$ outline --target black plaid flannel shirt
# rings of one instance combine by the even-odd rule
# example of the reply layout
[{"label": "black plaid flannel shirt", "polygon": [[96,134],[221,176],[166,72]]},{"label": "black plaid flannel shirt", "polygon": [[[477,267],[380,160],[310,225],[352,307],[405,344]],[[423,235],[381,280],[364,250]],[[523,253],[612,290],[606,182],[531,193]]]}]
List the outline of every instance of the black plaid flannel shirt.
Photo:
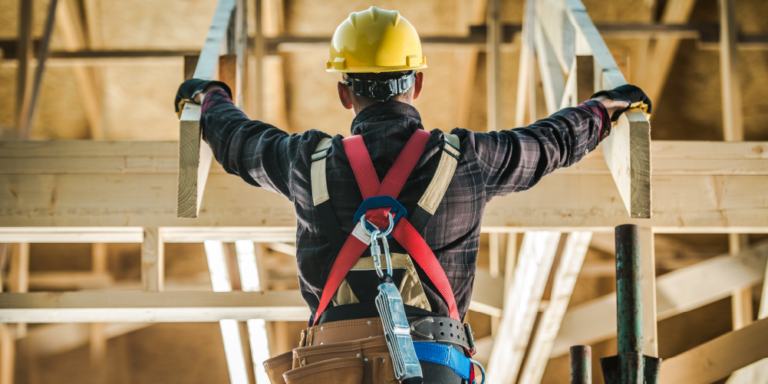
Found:
[{"label": "black plaid flannel shirt", "polygon": [[[486,204],[491,198],[529,189],[543,177],[559,168],[573,165],[610,133],[611,123],[603,104],[589,100],[578,107],[565,109],[525,127],[512,130],[483,133],[457,128],[450,131],[461,139],[461,159],[446,194],[422,235],[440,262],[450,282],[462,319],[468,309],[472,292],[479,242],[481,221]],[[204,101],[202,123],[205,140],[210,144],[216,159],[228,173],[237,175],[250,184],[280,194],[293,202],[297,219],[297,252],[298,276],[302,294],[312,312],[316,311],[326,279],[336,256],[332,254],[312,199],[310,179],[310,157],[320,140],[330,135],[316,130],[291,135],[267,123],[250,119],[235,106],[222,90],[209,92]],[[382,180],[413,132],[423,128],[419,112],[410,105],[391,100],[367,107],[353,119],[351,133],[362,135],[378,175]],[[332,152],[327,161],[327,177],[331,202],[344,233],[349,235],[354,225],[352,217],[363,200],[341,142],[343,136],[337,135],[332,140]],[[408,211],[412,212],[435,172],[440,158],[443,132],[433,129],[424,154],[406,183],[398,199]],[[425,292],[434,312],[448,317],[448,309],[442,297],[420,268],[416,265]]]}]

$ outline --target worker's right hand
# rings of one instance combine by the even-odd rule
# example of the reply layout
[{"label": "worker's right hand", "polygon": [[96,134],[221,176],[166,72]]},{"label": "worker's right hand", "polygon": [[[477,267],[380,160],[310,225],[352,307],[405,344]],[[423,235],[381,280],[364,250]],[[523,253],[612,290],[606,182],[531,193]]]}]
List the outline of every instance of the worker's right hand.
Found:
[{"label": "worker's right hand", "polygon": [[606,98],[615,101],[620,101],[628,103],[628,107],[615,110],[611,117],[611,121],[617,121],[620,115],[627,110],[633,108],[642,108],[646,115],[650,116],[652,108],[652,102],[643,91],[643,90],[636,86],[628,84],[617,87],[612,90],[598,92],[590,98],[595,99]]},{"label": "worker's right hand", "polygon": [[231,99],[232,93],[229,87],[225,83],[218,81],[211,81],[196,79],[190,79],[185,81],[179,86],[174,103],[175,111],[179,114],[182,109],[185,102],[194,101],[199,102],[199,100],[195,100],[196,96],[211,86],[215,86],[220,87],[225,90]]}]

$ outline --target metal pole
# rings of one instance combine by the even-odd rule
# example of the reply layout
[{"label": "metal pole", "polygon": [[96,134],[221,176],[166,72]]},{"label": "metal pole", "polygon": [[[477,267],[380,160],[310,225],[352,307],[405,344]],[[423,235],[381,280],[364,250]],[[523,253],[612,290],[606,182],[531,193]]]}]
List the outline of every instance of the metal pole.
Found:
[{"label": "metal pole", "polygon": [[616,270],[618,337],[618,353],[621,375],[621,382],[625,384],[643,384],[643,342],[641,272],[640,231],[637,225],[622,225],[616,227],[615,233],[616,243]]},{"label": "metal pole", "polygon": [[591,353],[591,348],[588,346],[572,346],[570,349],[570,384],[592,384]]}]

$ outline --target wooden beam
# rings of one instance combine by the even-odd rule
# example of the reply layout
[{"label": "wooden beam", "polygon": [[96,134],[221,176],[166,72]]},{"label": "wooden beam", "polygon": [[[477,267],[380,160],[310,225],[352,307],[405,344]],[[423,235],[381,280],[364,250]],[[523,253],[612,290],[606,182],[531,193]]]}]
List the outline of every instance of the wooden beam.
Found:
[{"label": "wooden beam", "polygon": [[[11,256],[8,278],[9,292],[22,293],[28,292],[29,288],[29,271],[30,243],[17,243],[13,249]],[[16,334],[22,336],[26,335],[27,329],[26,323],[20,322],[16,325]]]},{"label": "wooden beam", "polygon": [[504,302],[504,309],[496,337],[497,340],[504,340],[508,342],[494,344],[488,367],[488,381],[495,383],[514,383],[518,375],[535,319],[539,311],[540,303],[560,239],[560,232],[527,232],[524,237],[515,274],[515,279],[509,294],[505,295]]},{"label": "wooden beam", "polygon": [[15,357],[15,350],[14,339],[9,328],[8,324],[0,323],[0,384],[14,384]]},{"label": "wooden beam", "polygon": [[36,291],[55,290],[71,290],[94,289],[103,289],[114,285],[114,280],[111,275],[104,272],[76,271],[57,271],[53,272],[31,272],[29,278],[29,288]]},{"label": "wooden beam", "polygon": [[763,319],[740,330],[731,332],[692,349],[672,358],[664,360],[661,366],[660,379],[661,384],[681,383],[692,384],[708,384],[722,379],[737,370],[768,357],[768,319]]},{"label": "wooden beam", "polygon": [[738,62],[738,54],[736,46],[737,32],[738,34],[735,11],[735,0],[719,0],[720,27],[720,42],[721,46],[720,55],[721,81],[724,137],[726,141],[743,141],[744,137],[743,118]]},{"label": "wooden beam", "polygon": [[[727,384],[745,384],[766,382],[768,379],[768,360],[764,359],[758,362],[733,373],[726,383]],[[768,283],[768,264],[766,267],[766,278],[763,283],[761,298],[760,302],[758,318],[762,320],[768,318]]]},{"label": "wooden beam", "polygon": [[[680,313],[688,311],[724,298],[729,296],[735,288],[748,286],[757,283],[763,279],[768,257],[768,243],[763,242],[737,256],[724,255],[697,264],[693,266],[671,272],[659,277],[656,282],[657,300],[656,310],[658,322]],[[553,357],[567,353],[571,345],[588,345],[616,336],[616,298],[614,293],[571,308],[566,314],[552,352]]]},{"label": "wooden beam", "polygon": [[[576,55],[592,55],[594,59],[594,73],[599,75],[594,80],[594,91],[616,88],[627,83],[624,77],[598,31],[580,2],[567,2],[563,0],[536,0],[537,22],[541,23],[543,31],[552,44],[565,73],[571,70]],[[624,113],[610,135],[601,142],[604,156],[626,208],[632,218],[651,218],[651,210],[650,123],[644,114],[637,108]],[[569,81],[573,74],[569,73]]]},{"label": "wooden beam", "polygon": [[[92,139],[102,140],[106,137],[104,130],[102,115],[102,96],[98,78],[99,72],[94,68],[75,66],[73,72],[76,78]],[[57,17],[56,24],[65,49],[69,51],[80,51],[89,48],[85,30],[85,24],[81,17],[81,10],[77,0],[63,0],[57,8]]]},{"label": "wooden beam", "polygon": [[659,357],[658,346],[657,313],[656,286],[655,259],[655,246],[653,229],[648,227],[642,227],[640,231],[641,273],[642,305],[644,309],[642,322],[643,326],[643,353],[648,356],[655,357]]},{"label": "wooden beam", "polygon": [[507,234],[507,241],[505,265],[504,280],[504,284],[503,291],[505,295],[511,292],[510,289],[513,283],[514,279],[514,272],[516,264],[517,256],[517,232],[512,232]]},{"label": "wooden beam", "polygon": [[[681,37],[673,36],[659,36],[656,39],[651,56],[649,68],[653,68],[653,76],[649,76],[644,89],[649,98],[658,106],[664,105],[660,101],[663,89],[675,58]],[[678,24],[687,22],[695,4],[696,0],[671,0],[667,1],[661,17],[660,22],[664,24]]]},{"label": "wooden beam", "polygon": [[[733,329],[737,330],[753,322],[752,299],[752,293],[751,286],[746,287],[741,287],[735,290],[731,298],[732,306],[732,319]],[[729,251],[732,256],[738,255],[742,250],[748,248],[748,235],[742,234],[728,234]]]},{"label": "wooden beam", "polygon": [[565,80],[555,53],[550,43],[544,34],[539,23],[535,23],[534,28],[534,37],[536,54],[543,87],[543,91],[548,114],[552,114],[558,111],[565,91]]},{"label": "wooden beam", "polygon": [[[58,0],[51,0],[48,6],[42,40],[39,49],[37,56],[38,61],[31,85],[27,90],[20,110],[19,127],[21,138],[26,139],[30,138],[42,81],[44,71],[48,54]],[[29,65],[27,61],[28,57],[24,57],[25,65]],[[17,70],[21,70],[22,66],[20,61],[20,64]]]},{"label": "wooden beam", "polygon": [[486,18],[487,28],[487,53],[486,57],[487,65],[487,109],[488,131],[499,131],[503,129],[501,73],[501,58],[500,45],[501,33],[500,16],[501,18],[500,0],[487,0],[486,10],[487,14]]},{"label": "wooden beam", "polygon": [[31,1],[18,1],[19,9],[18,32],[17,44],[18,60],[19,64],[16,73],[16,99],[15,112],[17,127],[19,134],[23,133],[24,116],[25,108],[28,108],[30,89],[30,63],[33,52],[32,40],[33,14],[33,5]]},{"label": "wooden beam", "polygon": [[[193,103],[186,103],[182,113],[180,125],[178,183],[177,204],[177,217],[184,218],[196,218],[199,212],[213,155],[208,144],[202,141],[200,124],[201,112],[200,106]],[[235,5],[235,0],[219,0],[218,4],[203,47],[201,51],[193,77],[204,80],[209,80],[213,79],[220,52],[225,39],[230,18]]]},{"label": "wooden beam", "polygon": [[299,291],[249,292],[148,292],[114,291],[89,292],[62,292],[9,293],[0,295],[0,322],[56,323],[79,322],[210,322],[228,319],[243,321],[250,319],[258,319],[290,321],[306,321],[310,313]]},{"label": "wooden beam", "polygon": [[541,381],[563,318],[567,308],[590,242],[591,232],[575,232],[568,235],[559,265],[553,276],[551,294],[549,303],[541,315],[535,334],[531,339],[529,348],[518,384],[537,384]]},{"label": "wooden beam", "polygon": [[143,240],[141,250],[141,264],[142,290],[149,292],[158,292],[163,291],[164,279],[164,246],[162,229],[155,227],[145,227],[143,230]]},{"label": "wooden beam", "polygon": [[[20,227],[41,226],[81,227],[86,226],[195,226],[294,227],[295,221],[292,205],[278,195],[250,186],[216,166],[210,176],[215,182],[208,186],[210,200],[200,219],[193,222],[176,219],[173,204],[176,187],[174,163],[178,158],[172,142],[0,142],[0,181],[9,188],[0,189],[0,216],[3,225]],[[540,184],[544,187],[492,200],[484,217],[484,227],[513,227],[523,230],[539,228],[556,228],[563,231],[572,230],[610,231],[615,225],[631,222],[654,227],[657,233],[676,232],[727,232],[760,233],[768,231],[763,199],[768,192],[768,179],[763,176],[768,168],[768,143],[655,142],[653,152],[657,158],[655,184],[657,200],[654,204],[655,218],[648,221],[627,221],[624,208],[603,161],[589,156],[583,162],[543,178]],[[571,199],[557,198],[558,190],[571,189]],[[79,169],[59,166],[78,158]]]},{"label": "wooden beam", "polygon": [[536,102],[535,93],[535,58],[534,54],[535,24],[534,0],[527,0],[524,9],[525,14],[521,37],[520,54],[518,72],[518,78],[515,117],[515,127],[522,127],[526,122],[525,118],[526,114],[526,106],[528,106],[528,118],[527,122],[531,123],[536,120],[535,106]]}]

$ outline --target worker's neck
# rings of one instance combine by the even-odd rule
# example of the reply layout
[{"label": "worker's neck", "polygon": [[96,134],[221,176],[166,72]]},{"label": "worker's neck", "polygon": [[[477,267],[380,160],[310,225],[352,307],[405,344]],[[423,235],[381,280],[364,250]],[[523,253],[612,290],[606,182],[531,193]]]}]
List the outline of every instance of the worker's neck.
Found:
[{"label": "worker's neck", "polygon": [[354,101],[352,110],[356,117],[361,111],[370,106],[378,104],[382,104],[387,102],[394,101],[407,104],[413,107],[413,98],[394,98],[384,102],[376,102],[378,101],[364,102],[362,103]]}]

